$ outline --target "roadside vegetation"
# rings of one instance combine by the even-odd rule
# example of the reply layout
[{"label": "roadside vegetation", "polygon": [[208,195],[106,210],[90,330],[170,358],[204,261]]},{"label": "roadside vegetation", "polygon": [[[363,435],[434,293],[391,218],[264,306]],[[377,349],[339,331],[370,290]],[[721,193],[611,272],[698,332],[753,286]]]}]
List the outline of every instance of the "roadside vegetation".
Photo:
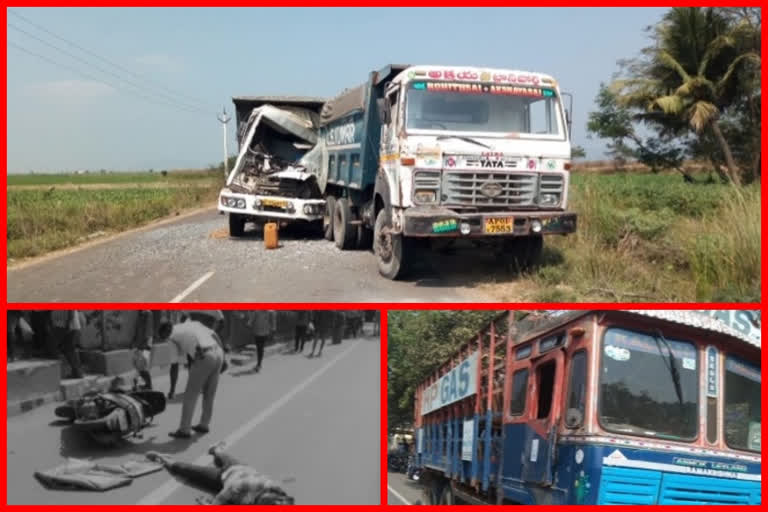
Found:
[{"label": "roadside vegetation", "polygon": [[[137,174],[107,173],[103,175],[24,175],[35,180],[13,180],[18,187],[9,184],[7,191],[7,259],[13,259],[37,256],[52,251],[72,246],[96,237],[133,228],[161,218],[176,215],[188,209],[214,204],[221,185],[223,173],[212,174],[207,171],[168,173],[168,182],[183,186],[147,186],[152,180],[142,181],[148,173]],[[68,187],[63,185],[81,179],[100,179],[100,181],[75,182],[79,184],[108,184],[121,185],[116,188],[101,189]],[[25,187],[36,184],[41,187],[32,189]]]},{"label": "roadside vegetation", "polygon": [[[619,172],[611,174],[578,173],[572,176],[570,205],[579,215],[577,233],[564,238],[547,237],[541,265],[513,279],[487,284],[481,287],[501,301],[572,302],[739,301],[760,302],[761,222],[759,185],[740,187],[718,183],[685,184],[678,174]],[[698,180],[706,180],[704,176],[694,174]]]}]

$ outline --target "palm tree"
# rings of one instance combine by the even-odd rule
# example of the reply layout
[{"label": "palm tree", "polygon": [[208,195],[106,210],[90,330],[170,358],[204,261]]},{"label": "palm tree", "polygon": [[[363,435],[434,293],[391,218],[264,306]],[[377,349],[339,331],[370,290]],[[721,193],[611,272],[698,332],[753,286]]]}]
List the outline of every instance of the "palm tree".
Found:
[{"label": "palm tree", "polygon": [[760,66],[760,55],[751,50],[741,51],[736,43],[744,29],[741,23],[732,23],[715,8],[672,8],[654,29],[655,46],[644,49],[640,60],[630,62],[626,68],[630,75],[629,79],[614,81],[611,88],[617,95],[620,104],[640,110],[638,119],[661,126],[664,131],[680,132],[684,129],[691,129],[699,136],[709,129],[723,153],[730,182],[741,184],[741,176],[730,146],[719,125],[719,120],[725,109],[735,101],[739,85],[734,79],[738,71],[748,64]]}]

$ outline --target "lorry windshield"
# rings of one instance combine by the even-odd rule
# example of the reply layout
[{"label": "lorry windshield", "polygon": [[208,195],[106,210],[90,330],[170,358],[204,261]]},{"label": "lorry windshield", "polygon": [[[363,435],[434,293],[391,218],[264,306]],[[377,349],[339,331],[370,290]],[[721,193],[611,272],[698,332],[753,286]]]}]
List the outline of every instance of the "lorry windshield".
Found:
[{"label": "lorry windshield", "polygon": [[489,84],[424,81],[414,81],[409,84],[406,107],[406,131],[440,131],[490,133],[502,135],[514,135],[529,138],[564,139],[559,101],[553,88]]},{"label": "lorry windshield", "polygon": [[609,328],[603,338],[600,379],[599,416],[601,426],[610,431],[642,436],[693,441],[698,435],[698,368],[696,347],[690,343],[666,339],[660,335],[645,334],[618,328]]},{"label": "lorry windshield", "polygon": [[725,409],[724,413],[725,427],[725,439],[728,446],[735,449],[760,452],[761,431],[761,397],[760,393],[761,383],[760,369],[734,357],[728,357],[726,361],[725,374]]}]

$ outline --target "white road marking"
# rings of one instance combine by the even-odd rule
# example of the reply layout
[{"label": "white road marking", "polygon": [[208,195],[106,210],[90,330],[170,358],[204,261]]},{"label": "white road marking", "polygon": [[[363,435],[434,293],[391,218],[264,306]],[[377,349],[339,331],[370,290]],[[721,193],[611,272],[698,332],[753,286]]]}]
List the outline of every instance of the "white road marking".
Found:
[{"label": "white road marking", "polygon": [[[306,379],[243,425],[224,440],[225,445],[229,448],[242,439],[289,401],[296,395],[302,391],[360,344],[354,343]],[[175,479],[171,478],[158,488],[143,498],[137,505],[157,505],[161,504],[183,485]],[[200,465],[210,465],[211,456],[206,454],[199,457],[193,464]]]},{"label": "white road marking", "polygon": [[214,271],[210,271],[197,280],[193,283],[186,289],[180,294],[173,298],[169,303],[176,303],[180,302],[187,296],[192,293],[195,289],[199,287],[215,273]]},{"label": "white road marking", "polygon": [[391,486],[387,485],[387,487],[390,493],[391,493],[406,505],[412,505],[412,503],[411,503],[407,500],[400,494],[394,489]]}]

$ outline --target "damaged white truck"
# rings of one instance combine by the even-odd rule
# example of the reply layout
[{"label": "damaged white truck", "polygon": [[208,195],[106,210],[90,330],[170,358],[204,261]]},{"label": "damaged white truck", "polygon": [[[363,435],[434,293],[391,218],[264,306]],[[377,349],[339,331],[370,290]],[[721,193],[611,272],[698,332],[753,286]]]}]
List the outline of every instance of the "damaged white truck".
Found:
[{"label": "damaged white truck", "polygon": [[557,82],[552,77],[538,73],[483,68],[391,65],[370,74],[368,81],[327,101],[316,98],[265,97],[235,98],[240,153],[220,195],[219,210],[228,213],[231,236],[242,236],[246,221],[264,222],[269,220],[315,222],[340,249],[373,248],[381,275],[393,280],[404,276],[418,249],[437,239],[466,239],[499,252],[521,268],[534,263],[542,251],[543,235],[565,235],[576,230],[576,214],[567,210],[570,158],[570,112],[565,109]]}]

